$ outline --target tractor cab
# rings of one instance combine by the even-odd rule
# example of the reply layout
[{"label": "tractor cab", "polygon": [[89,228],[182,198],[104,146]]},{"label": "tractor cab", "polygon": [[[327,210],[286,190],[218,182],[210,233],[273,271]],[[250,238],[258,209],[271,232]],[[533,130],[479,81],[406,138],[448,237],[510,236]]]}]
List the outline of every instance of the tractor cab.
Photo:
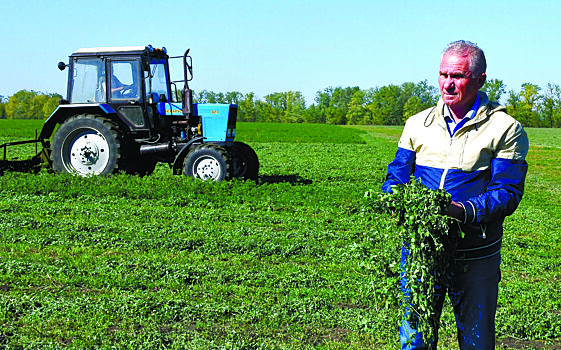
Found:
[{"label": "tractor cab", "polygon": [[[156,126],[157,122],[151,113],[147,113],[149,104],[171,101],[172,91],[169,77],[168,56],[165,49],[156,49],[150,46],[143,47],[108,47],[79,49],[71,55],[69,64],[68,95],[67,101],[71,104],[103,104],[108,106],[119,115],[124,124],[132,131],[139,133],[147,133]],[[66,65],[58,65],[64,69]]]}]

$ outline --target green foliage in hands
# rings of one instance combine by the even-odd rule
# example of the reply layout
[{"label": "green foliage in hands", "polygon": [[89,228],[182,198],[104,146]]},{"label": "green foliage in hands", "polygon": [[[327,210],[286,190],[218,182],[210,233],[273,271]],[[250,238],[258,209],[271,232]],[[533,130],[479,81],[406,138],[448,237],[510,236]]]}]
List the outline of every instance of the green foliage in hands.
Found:
[{"label": "green foliage in hands", "polygon": [[435,311],[436,304],[435,295],[435,286],[450,282],[447,270],[454,256],[458,238],[458,230],[452,219],[445,214],[451,202],[450,194],[443,190],[431,190],[413,178],[408,184],[401,186],[394,186],[391,193],[379,194],[376,198],[369,191],[366,195],[371,205],[376,211],[384,212],[392,216],[397,224],[396,228],[407,252],[402,273],[407,285],[405,286],[408,295],[404,295],[401,304],[402,313],[410,324],[416,325],[426,339],[434,339],[434,331],[439,320],[439,313]]}]

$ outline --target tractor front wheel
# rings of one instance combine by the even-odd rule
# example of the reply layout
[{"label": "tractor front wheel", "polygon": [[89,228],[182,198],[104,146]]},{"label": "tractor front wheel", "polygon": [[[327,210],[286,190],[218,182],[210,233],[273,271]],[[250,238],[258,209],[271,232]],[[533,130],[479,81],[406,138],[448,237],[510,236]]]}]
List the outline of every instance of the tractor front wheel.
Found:
[{"label": "tractor front wheel", "polygon": [[90,115],[79,115],[70,118],[62,124],[53,137],[51,148],[51,156],[54,170],[58,173],[68,173],[81,176],[96,175],[109,175],[118,171],[121,157],[121,138],[116,125],[107,119]]},{"label": "tractor front wheel", "polygon": [[184,160],[183,173],[188,176],[205,180],[221,181],[230,179],[231,175],[231,161],[229,155],[223,147],[211,144],[204,144],[194,148],[193,150],[188,153]]}]

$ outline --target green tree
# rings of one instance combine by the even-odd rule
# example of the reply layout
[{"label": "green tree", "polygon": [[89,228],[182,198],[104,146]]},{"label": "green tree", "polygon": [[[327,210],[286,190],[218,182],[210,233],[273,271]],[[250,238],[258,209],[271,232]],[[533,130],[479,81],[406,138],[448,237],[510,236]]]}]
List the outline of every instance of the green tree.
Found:
[{"label": "green tree", "polygon": [[485,82],[485,83],[482,89],[481,90],[487,93],[488,96],[490,101],[499,102],[503,94],[505,94],[506,90],[505,89],[505,85],[502,80],[496,79],[490,79]]},{"label": "green tree", "polygon": [[266,121],[273,122],[285,122],[289,123],[304,122],[305,99],[300,92],[289,91],[287,92],[280,92],[269,94],[264,97],[266,103],[261,103],[259,112]]},{"label": "green tree", "polygon": [[361,90],[356,86],[354,87],[345,87],[347,88],[338,87],[333,90],[330,106],[340,108],[346,109],[354,93]]},{"label": "green tree", "polygon": [[354,92],[348,105],[346,117],[347,123],[349,125],[365,124],[365,115],[369,114],[364,102],[366,93],[362,89]]},{"label": "green tree", "polygon": [[519,121],[520,121],[520,119],[518,115],[518,113],[520,109],[521,101],[521,95],[513,90],[508,91],[508,97],[506,103],[506,105],[507,113]]},{"label": "green tree", "polygon": [[427,79],[416,84],[412,83],[405,83],[401,85],[402,91],[399,102],[403,104],[403,114],[402,123],[404,123],[409,117],[435,105],[439,98],[439,92],[437,88],[428,84]]},{"label": "green tree", "polygon": [[279,114],[268,101],[264,101],[258,98],[255,102],[256,114],[257,115],[256,122],[280,122]]},{"label": "green tree", "polygon": [[244,95],[242,99],[238,102],[239,107],[238,116],[240,117],[240,121],[254,122],[257,121],[257,111],[254,98],[254,94],[255,93],[251,92],[245,95]]},{"label": "green tree", "polygon": [[416,84],[415,89],[415,94],[420,100],[420,104],[418,112],[431,107],[435,105],[440,97],[439,89],[434,86],[428,84],[427,79]]},{"label": "green tree", "polygon": [[331,105],[331,101],[334,89],[331,87],[327,87],[329,88],[326,88],[322,91],[318,91],[316,94],[315,101],[317,105],[318,108],[326,108],[330,106]]},{"label": "green tree", "polygon": [[528,83],[523,83],[521,93],[522,101],[522,105],[521,105],[526,126],[533,127],[540,127],[539,123],[540,119],[539,112],[540,107],[541,97],[539,93],[541,89],[540,87],[534,84]]},{"label": "green tree", "polygon": [[10,97],[6,106],[6,113],[7,119],[33,119],[34,109],[34,101],[36,94],[34,91],[20,90]]},{"label": "green tree", "polygon": [[403,121],[407,120],[410,116],[417,114],[418,112],[422,110],[422,106],[421,99],[417,96],[411,96],[406,102],[403,107]]},{"label": "green tree", "polygon": [[33,101],[32,106],[32,113],[31,118],[34,119],[45,119],[45,116],[44,107],[50,99],[48,95],[38,94],[36,94]]},{"label": "green tree", "polygon": [[378,125],[401,125],[403,118],[403,103],[401,103],[401,99],[402,89],[394,84],[375,89],[372,97],[372,101],[367,108],[372,112],[372,123]]},{"label": "green tree", "polygon": [[220,92],[219,92],[215,94],[216,98],[216,99],[215,103],[224,104],[228,103],[225,98],[225,97],[224,93]]},{"label": "green tree", "polygon": [[327,123],[328,108],[330,108],[334,87],[328,87],[323,90],[316,93],[315,101],[317,105],[312,112],[313,119],[321,123]]},{"label": "green tree", "polygon": [[225,104],[226,103],[239,105],[240,101],[244,98],[244,95],[242,93],[234,91],[230,92],[226,92],[224,95]]},{"label": "green tree", "polygon": [[[347,124],[347,113],[353,94],[360,90],[357,86],[351,87],[341,88],[343,87],[329,88],[323,91],[327,93],[331,92],[331,96],[325,96],[329,103],[327,107],[323,107],[322,111],[325,115],[326,123],[334,125],[343,125]],[[322,106],[326,106],[323,103]]]},{"label": "green tree", "polygon": [[194,101],[197,103],[217,103],[217,98],[216,94],[212,91],[208,91],[204,89],[198,93],[195,93],[193,97],[194,97]]},{"label": "green tree", "polygon": [[541,97],[539,93],[540,87],[534,84],[525,83],[522,84],[520,93],[517,93],[511,90],[506,104],[507,112],[516,119],[524,126],[529,127],[538,127],[540,124],[540,113],[539,115]]},{"label": "green tree", "polygon": [[325,114],[323,114],[320,108],[314,104],[312,104],[304,111],[303,115],[304,119],[304,122],[309,123],[319,123],[324,124],[326,123]]},{"label": "green tree", "polygon": [[282,97],[281,93],[272,93],[264,96],[265,103],[267,104],[267,108],[264,108],[266,121],[273,122],[281,122],[281,116],[286,108],[286,102]]},{"label": "green tree", "polygon": [[4,96],[0,95],[0,119],[6,119],[6,104],[7,100]]},{"label": "green tree", "polygon": [[347,123],[346,116],[346,109],[344,108],[328,107],[325,111],[326,123],[332,125],[344,125]]},{"label": "green tree", "polygon": [[557,84],[548,83],[543,96],[542,102],[541,117],[541,121],[540,125],[546,127],[561,127],[561,87]]},{"label": "green tree", "polygon": [[289,91],[282,94],[282,95],[286,102],[286,108],[281,119],[282,122],[296,123],[300,123],[304,122],[304,112],[306,108],[305,99],[299,91]]},{"label": "green tree", "polygon": [[45,103],[42,108],[43,119],[45,119],[49,117],[55,110],[58,107],[60,99],[62,99],[62,96],[58,94],[50,94],[49,96],[48,94],[48,99]]}]

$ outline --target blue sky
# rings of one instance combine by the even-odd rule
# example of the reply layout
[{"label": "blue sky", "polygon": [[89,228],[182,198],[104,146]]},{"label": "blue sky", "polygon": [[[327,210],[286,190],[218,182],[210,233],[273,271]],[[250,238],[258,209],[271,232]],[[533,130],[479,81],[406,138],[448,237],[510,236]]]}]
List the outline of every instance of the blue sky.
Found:
[{"label": "blue sky", "polygon": [[273,1],[215,1],[211,0],[183,1],[106,0],[86,1],[0,0],[0,29],[5,50],[0,57],[1,76],[0,95],[9,96],[23,89],[66,95],[66,75],[55,67],[58,61],[67,61],[70,54],[80,47],[151,45],[158,47],[165,46],[171,55],[181,55],[190,47],[194,63],[194,80],[190,86],[195,90],[254,92],[259,99],[270,93],[293,90],[302,92],[308,104],[313,103],[317,91],[332,86],[358,86],[362,89],[426,80],[436,87],[441,50],[446,44],[457,39],[469,40],[478,44],[486,53],[488,65],[488,77],[503,80],[508,90],[519,91],[521,83],[530,82],[545,88],[548,83],[561,84],[561,19],[561,1],[476,0],[468,1],[373,0]]}]

